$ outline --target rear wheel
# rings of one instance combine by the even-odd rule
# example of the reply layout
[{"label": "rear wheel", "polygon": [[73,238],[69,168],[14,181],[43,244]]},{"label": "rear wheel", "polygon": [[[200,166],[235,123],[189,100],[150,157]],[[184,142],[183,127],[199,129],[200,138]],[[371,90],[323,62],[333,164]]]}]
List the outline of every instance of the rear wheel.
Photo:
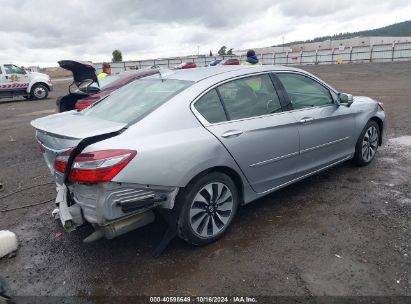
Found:
[{"label": "rear wheel", "polygon": [[203,176],[183,190],[180,203],[183,204],[178,223],[178,233],[179,237],[194,245],[204,245],[212,242],[220,238],[231,224],[236,213],[239,199],[237,190],[235,184],[230,177],[225,174],[216,172]]},{"label": "rear wheel", "polygon": [[37,100],[46,99],[48,96],[48,89],[45,85],[39,84],[34,84],[31,90],[31,95],[30,93],[31,98]]},{"label": "rear wheel", "polygon": [[378,147],[380,132],[378,124],[374,121],[370,120],[365,127],[360,136],[357,142],[356,147],[354,159],[355,163],[360,166],[365,166],[372,162],[376,154]]}]

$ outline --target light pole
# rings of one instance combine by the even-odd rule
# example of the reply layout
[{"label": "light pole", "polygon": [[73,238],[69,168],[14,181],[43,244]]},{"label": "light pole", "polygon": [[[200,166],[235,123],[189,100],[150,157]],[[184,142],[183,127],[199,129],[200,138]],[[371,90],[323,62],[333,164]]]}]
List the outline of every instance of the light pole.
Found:
[{"label": "light pole", "polygon": [[282,43],[283,53],[284,51],[284,36],[282,36]]},{"label": "light pole", "polygon": [[198,44],[197,49],[197,58],[199,55],[199,50],[200,46]]}]

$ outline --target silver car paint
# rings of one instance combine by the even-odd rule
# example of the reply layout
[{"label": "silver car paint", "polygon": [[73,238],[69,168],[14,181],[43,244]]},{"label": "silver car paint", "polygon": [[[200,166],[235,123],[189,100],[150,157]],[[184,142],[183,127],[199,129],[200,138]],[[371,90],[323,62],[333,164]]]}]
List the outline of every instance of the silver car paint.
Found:
[{"label": "silver car paint", "polygon": [[[138,184],[151,186],[176,188],[185,187],[195,176],[211,168],[220,167],[228,168],[237,174],[243,185],[243,202],[248,203],[270,192],[352,157],[357,139],[368,120],[374,116],[384,121],[385,115],[376,102],[368,98],[356,97],[351,107],[336,104],[331,106],[309,109],[309,115],[317,119],[310,124],[304,124],[299,121],[308,113],[302,110],[286,112],[217,124],[210,124],[193,109],[193,103],[212,87],[226,81],[247,75],[269,72],[289,71],[303,73],[323,84],[335,93],[333,89],[314,76],[301,70],[286,67],[268,66],[233,66],[231,67],[202,68],[178,71],[164,77],[172,79],[193,80],[197,82],[180,93],[119,135],[88,146],[85,151],[116,148],[137,150],[137,156],[113,179],[114,183]],[[94,128],[91,122],[86,129],[87,122],[81,120],[82,127],[77,136],[71,121],[79,113],[67,112],[64,119],[58,118],[61,124],[65,122],[67,127],[50,127],[56,116],[33,121],[32,125],[38,130],[38,138],[45,132],[62,134],[71,138],[86,137],[96,133],[117,130],[125,127],[108,122],[101,130]],[[234,136],[223,140],[221,136],[225,132],[241,129],[241,136]],[[272,136],[272,141],[262,141],[261,136]],[[53,135],[49,136],[48,143],[52,144]],[[304,135],[304,139],[298,138],[299,133]],[[246,143],[241,144],[242,138]]]}]

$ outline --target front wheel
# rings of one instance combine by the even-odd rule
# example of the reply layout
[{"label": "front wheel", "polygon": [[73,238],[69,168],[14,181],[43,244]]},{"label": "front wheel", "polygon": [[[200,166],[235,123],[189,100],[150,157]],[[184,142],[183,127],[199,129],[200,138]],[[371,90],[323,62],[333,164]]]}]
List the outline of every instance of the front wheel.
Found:
[{"label": "front wheel", "polygon": [[30,93],[31,98],[37,100],[46,99],[48,96],[48,88],[45,86],[41,84],[34,84],[31,90],[31,95]]},{"label": "front wheel", "polygon": [[379,127],[376,122],[371,120],[367,124],[361,134],[357,142],[355,152],[354,160],[356,164],[360,166],[364,166],[370,164],[374,158],[378,148],[380,133]]},{"label": "front wheel", "polygon": [[225,174],[216,172],[205,175],[184,189],[179,203],[183,204],[178,224],[178,233],[179,237],[194,245],[204,245],[213,242],[222,236],[232,222],[237,210],[239,198],[236,186],[232,179]]}]

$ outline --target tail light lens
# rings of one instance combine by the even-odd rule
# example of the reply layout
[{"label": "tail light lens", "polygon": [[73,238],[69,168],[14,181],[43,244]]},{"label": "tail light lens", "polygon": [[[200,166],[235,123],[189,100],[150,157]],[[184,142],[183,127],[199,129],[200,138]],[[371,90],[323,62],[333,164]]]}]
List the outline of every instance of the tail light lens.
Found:
[{"label": "tail light lens", "polygon": [[[77,155],[74,160],[70,172],[69,180],[73,182],[90,183],[107,182],[113,179],[135,156],[138,152],[131,150],[101,150],[103,151],[88,152]],[[54,166],[55,170],[61,173],[65,172],[68,160],[72,150],[70,150],[56,157]]]},{"label": "tail light lens", "polygon": [[384,103],[382,102],[378,102],[378,103],[382,110],[384,110]]},{"label": "tail light lens", "polygon": [[94,103],[94,102],[89,101],[87,102],[79,103],[78,101],[75,105],[75,109],[78,110],[82,110],[88,107]]},{"label": "tail light lens", "polygon": [[73,148],[71,148],[71,149],[63,153],[58,154],[55,159],[54,163],[54,167],[55,171],[64,174],[67,166],[68,160],[72,151],[75,149]]},{"label": "tail light lens", "polygon": [[75,109],[80,110],[82,110],[88,107],[93,104],[101,98],[101,96],[90,96],[86,98],[81,100],[77,101],[75,105]]}]

